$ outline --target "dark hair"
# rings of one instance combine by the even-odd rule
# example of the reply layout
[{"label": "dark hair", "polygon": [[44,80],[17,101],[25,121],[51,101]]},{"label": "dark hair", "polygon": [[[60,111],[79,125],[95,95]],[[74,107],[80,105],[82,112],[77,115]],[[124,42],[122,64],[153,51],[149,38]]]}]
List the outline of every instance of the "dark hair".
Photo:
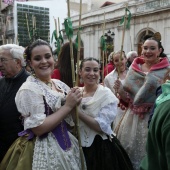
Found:
[{"label": "dark hair", "polygon": [[168,56],[164,53],[161,53],[160,57],[163,58],[167,57]]},{"label": "dark hair", "polygon": [[161,41],[160,41],[154,37],[151,37],[147,39],[143,42],[146,42],[148,40],[153,40],[157,42],[158,44],[158,48],[162,48],[162,52],[161,52],[159,57],[161,57],[162,53],[163,55],[164,50],[163,45],[162,47]]},{"label": "dark hair", "polygon": [[26,61],[27,61],[31,60],[31,56],[32,52],[33,49],[38,46],[45,45],[49,47],[51,51],[52,55],[53,54],[51,46],[45,41],[40,39],[38,39],[35,41],[27,47],[26,48],[24,52],[24,54]]},{"label": "dark hair", "polygon": [[[61,51],[58,57],[57,66],[56,68],[59,70],[61,77],[61,81],[62,81],[70,87],[73,87],[72,72],[71,64],[70,49],[70,45],[69,43],[65,43],[62,47]],[[74,43],[73,46],[73,54],[74,62],[74,66],[76,66],[77,60],[77,51]],[[75,68],[76,70],[76,67]]]},{"label": "dark hair", "polygon": [[154,36],[152,34],[148,34],[143,37],[143,42],[144,42],[148,39]]},{"label": "dark hair", "polygon": [[99,64],[100,64],[98,59],[91,57],[87,58],[86,58],[82,60],[80,66],[80,70],[82,70],[82,68],[85,62],[88,61],[95,61]]}]

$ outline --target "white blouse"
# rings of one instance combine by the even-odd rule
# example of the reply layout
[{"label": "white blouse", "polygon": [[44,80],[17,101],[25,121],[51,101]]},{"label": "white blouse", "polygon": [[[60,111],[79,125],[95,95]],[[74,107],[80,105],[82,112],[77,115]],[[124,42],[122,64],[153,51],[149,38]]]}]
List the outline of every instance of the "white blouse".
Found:
[{"label": "white blouse", "polygon": [[98,122],[101,129],[102,129],[103,133],[99,133],[88,127],[84,122],[80,120],[80,129],[81,139],[81,143],[83,147],[90,147],[94,139],[97,134],[101,136],[103,139],[107,139],[107,135],[109,136],[114,134],[111,128],[111,124],[114,120],[115,117],[117,113],[117,108],[118,100],[116,96],[112,93],[110,89],[101,85],[98,85],[98,87],[95,93],[92,97],[83,98],[79,107],[79,111],[84,114],[86,114],[92,117]]},{"label": "white blouse", "polygon": [[[44,96],[47,103],[53,111],[54,112],[58,110],[61,106],[62,101],[65,100],[65,96],[64,91],[68,93],[69,89],[69,87],[59,80],[54,79],[52,80],[57,87],[59,86],[64,90],[63,93],[51,90],[49,86],[42,82],[33,78],[31,76],[27,79],[29,80],[23,84],[19,90],[16,96],[15,100],[18,110],[22,115],[24,118],[24,129],[30,129],[38,126],[42,124],[44,121],[46,117],[43,96]],[[70,115],[66,118],[67,123],[69,123],[73,127],[74,123]],[[31,81],[36,81],[36,83],[32,83]]]}]

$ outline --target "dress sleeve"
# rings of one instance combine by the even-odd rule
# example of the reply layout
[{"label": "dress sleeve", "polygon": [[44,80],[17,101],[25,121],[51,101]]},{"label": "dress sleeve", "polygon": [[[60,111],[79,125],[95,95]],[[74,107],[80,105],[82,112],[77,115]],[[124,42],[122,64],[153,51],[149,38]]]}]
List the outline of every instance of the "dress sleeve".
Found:
[{"label": "dress sleeve", "polygon": [[15,100],[17,107],[18,111],[20,112],[24,119],[24,130],[36,127],[42,124],[44,121],[46,117],[45,112],[45,108],[44,103],[43,96],[39,95],[35,93],[30,90],[26,89],[19,91],[16,96]]},{"label": "dress sleeve", "polygon": [[111,124],[114,120],[117,114],[117,103],[110,103],[109,105],[105,106],[100,110],[98,115],[95,119],[99,124],[99,125],[103,132],[109,135],[113,134],[113,132],[111,128]]}]

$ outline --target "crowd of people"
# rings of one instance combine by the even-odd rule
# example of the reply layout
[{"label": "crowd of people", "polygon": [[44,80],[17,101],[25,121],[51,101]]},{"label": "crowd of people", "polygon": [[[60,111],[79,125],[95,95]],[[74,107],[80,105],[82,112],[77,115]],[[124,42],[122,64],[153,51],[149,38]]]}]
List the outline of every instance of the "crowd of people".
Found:
[{"label": "crowd of people", "polygon": [[[77,51],[73,43],[73,53],[75,69],[75,75],[79,74],[79,81],[78,86],[74,86],[72,78],[70,54],[70,44],[66,43],[63,45],[56,64],[53,56],[53,52],[51,46],[46,41],[39,39],[33,42],[26,48],[13,44],[0,45],[0,118],[0,170],[58,170],[56,169],[64,170],[130,170],[170,170],[170,156],[169,152],[170,140],[169,106],[170,68],[168,59],[164,55],[164,50],[160,41],[153,37],[149,36],[144,41],[142,47],[142,56],[138,56],[137,51],[131,51],[126,55],[124,51],[112,52],[107,59],[109,63],[105,65],[103,83],[99,83],[101,78],[100,61],[93,57],[82,59],[80,65],[77,62]],[[75,125],[78,129],[79,133],[73,133],[72,129]],[[156,95],[159,89],[159,96]]]}]

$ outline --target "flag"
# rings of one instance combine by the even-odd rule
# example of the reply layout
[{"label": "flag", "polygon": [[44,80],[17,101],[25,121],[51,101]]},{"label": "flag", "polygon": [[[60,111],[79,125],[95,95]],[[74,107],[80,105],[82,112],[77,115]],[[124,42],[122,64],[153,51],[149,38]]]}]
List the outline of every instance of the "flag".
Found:
[{"label": "flag", "polygon": [[54,54],[60,55],[59,54],[61,50],[61,44],[63,44],[64,40],[62,36],[61,31],[59,31],[59,37],[57,37],[56,30],[54,30],[52,35],[51,42],[52,44],[53,40],[53,36],[55,39],[55,45],[56,49]]},{"label": "flag", "polygon": [[56,50],[55,48],[54,53],[55,54],[57,54],[57,57],[60,53],[61,49],[61,41],[58,37],[55,43]]},{"label": "flag", "polygon": [[66,34],[69,40],[70,39],[73,37],[73,31],[71,18],[66,18],[68,19],[65,19],[64,23]]},{"label": "flag", "polygon": [[[75,46],[77,50],[78,48],[78,34],[80,34],[80,32],[78,32],[82,30],[82,27],[79,27],[79,31],[78,30],[77,35],[75,41]],[[80,38],[80,43],[81,41],[81,36]]]},{"label": "flag", "polygon": [[106,42],[103,35],[102,37],[101,35],[101,39],[100,43],[102,51],[106,51]]},{"label": "flag", "polygon": [[53,36],[57,42],[58,37],[57,36],[56,30],[54,30],[52,35],[51,42],[52,44],[53,40]]},{"label": "flag", "polygon": [[[126,27],[128,30],[130,27],[131,14],[130,10],[128,8],[124,9],[128,12],[127,22]],[[120,25],[124,23],[125,16],[123,16],[120,22]]]},{"label": "flag", "polygon": [[64,40],[62,35],[60,30],[59,33],[59,40],[60,38],[62,45],[64,41]]},{"label": "flag", "polygon": [[128,8],[127,7],[126,10],[129,14],[128,15],[127,21],[128,20],[126,27],[128,30],[130,27],[131,14],[130,10]]}]

